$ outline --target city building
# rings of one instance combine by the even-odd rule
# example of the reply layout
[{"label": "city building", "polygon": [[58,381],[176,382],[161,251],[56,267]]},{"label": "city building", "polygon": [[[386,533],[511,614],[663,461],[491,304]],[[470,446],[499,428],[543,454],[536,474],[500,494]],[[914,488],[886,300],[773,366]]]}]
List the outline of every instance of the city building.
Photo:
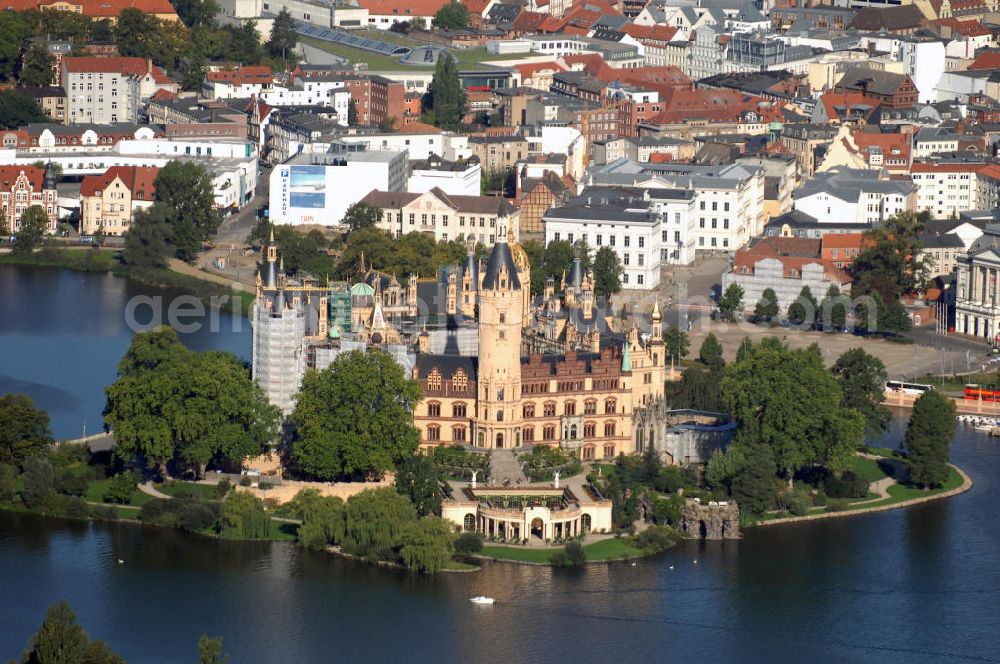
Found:
[{"label": "city building", "polygon": [[80,199],[80,234],[85,235],[102,234],[116,236],[123,235],[130,229],[134,211],[148,208],[153,204],[155,196],[155,182],[159,169],[155,167],[112,167],[101,175],[84,177],[81,184]]},{"label": "city building", "polygon": [[412,161],[407,191],[414,193],[423,193],[437,188],[449,195],[460,196],[476,196],[480,195],[482,169],[477,157],[473,157],[462,161],[448,161],[432,154],[428,159]]},{"label": "city building", "polygon": [[176,92],[178,87],[161,68],[152,64],[151,60],[134,57],[64,57],[63,62],[63,84],[67,97],[66,122],[71,123],[98,123],[139,122],[142,112],[142,104],[159,90]]},{"label": "city building", "polygon": [[12,234],[16,234],[20,226],[20,217],[29,207],[38,206],[44,209],[49,219],[49,226],[45,232],[55,233],[58,218],[57,195],[56,187],[57,181],[54,168],[47,166],[43,168],[31,165],[0,166],[0,223]]},{"label": "city building", "polygon": [[379,208],[383,211],[383,218],[379,226],[395,236],[416,232],[428,233],[440,241],[459,240],[464,241],[471,236],[488,247],[497,242],[501,228],[505,239],[508,228],[516,241],[519,235],[519,212],[517,207],[501,197],[450,195],[437,188],[421,193],[398,192],[377,190],[372,191],[362,198],[361,202]]}]

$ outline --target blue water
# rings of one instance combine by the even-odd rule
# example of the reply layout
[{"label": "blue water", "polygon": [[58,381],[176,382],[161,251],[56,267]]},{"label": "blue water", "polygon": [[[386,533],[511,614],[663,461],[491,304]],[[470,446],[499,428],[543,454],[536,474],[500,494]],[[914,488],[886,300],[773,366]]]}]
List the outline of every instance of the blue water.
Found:
[{"label": "blue water", "polygon": [[[115,380],[117,362],[128,347],[134,332],[126,322],[126,309],[131,299],[140,296],[152,297],[162,319],[168,319],[170,303],[182,294],[166,289],[156,289],[132,284],[128,280],[108,274],[94,274],[52,269],[34,269],[0,266],[0,393],[15,392],[28,394],[49,413],[54,434],[60,438],[81,436],[85,425],[89,434],[103,427],[104,388]],[[214,322],[207,312],[200,330],[180,335],[185,344],[196,350],[226,350],[249,360],[251,338],[249,321],[224,312],[215,312]],[[139,323],[149,324],[153,310],[143,305],[136,308],[135,317]]]}]

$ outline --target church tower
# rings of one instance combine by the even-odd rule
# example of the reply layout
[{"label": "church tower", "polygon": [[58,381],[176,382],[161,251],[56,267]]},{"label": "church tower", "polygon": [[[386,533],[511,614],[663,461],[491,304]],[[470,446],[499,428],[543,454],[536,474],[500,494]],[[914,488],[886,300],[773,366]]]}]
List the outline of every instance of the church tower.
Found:
[{"label": "church tower", "polygon": [[474,423],[476,429],[475,442],[477,446],[489,448],[506,448],[519,447],[521,443],[521,332],[523,316],[523,288],[529,287],[521,283],[516,263],[504,229],[498,229],[497,241],[492,249],[485,269],[479,294],[479,350],[477,380],[477,410]]}]

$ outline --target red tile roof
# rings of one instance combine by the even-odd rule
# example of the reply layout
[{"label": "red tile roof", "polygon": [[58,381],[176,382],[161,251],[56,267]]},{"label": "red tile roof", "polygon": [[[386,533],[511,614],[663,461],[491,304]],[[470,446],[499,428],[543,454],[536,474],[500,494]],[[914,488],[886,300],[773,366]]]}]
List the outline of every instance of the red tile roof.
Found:
[{"label": "red tile roof", "polygon": [[645,26],[630,23],[622,27],[621,30],[640,42],[668,42],[672,40],[678,31],[678,27],[662,25]]},{"label": "red tile roof", "polygon": [[31,187],[33,191],[41,191],[44,178],[44,169],[36,166],[20,165],[16,166],[0,166],[0,190],[9,191],[22,172],[28,179]]},{"label": "red tile roof", "polygon": [[371,15],[397,15],[403,18],[410,16],[433,16],[443,7],[450,4],[452,0],[359,0],[360,7],[368,10]]},{"label": "red tile roof", "polygon": [[977,56],[967,69],[972,70],[997,69],[1000,68],[1000,52],[984,52]]},{"label": "red tile roof", "polygon": [[970,37],[979,36],[988,36],[992,34],[991,30],[987,28],[978,20],[961,20],[953,18],[943,18],[930,22],[934,25],[944,27],[950,27],[954,33],[961,35]]},{"label": "red tile roof", "polygon": [[118,73],[129,76],[140,77],[150,74],[157,83],[170,83],[171,81],[162,69],[146,59],[137,57],[114,57],[85,56],[81,57],[63,57],[63,65],[68,73]]},{"label": "red tile roof", "polygon": [[846,248],[853,249],[859,249],[865,246],[872,244],[872,240],[866,240],[863,233],[826,233],[821,240],[821,246],[822,250],[833,249],[842,249]]},{"label": "red tile roof", "polygon": [[892,133],[885,134],[881,133],[856,131],[853,135],[856,145],[867,155],[872,147],[881,148],[884,158],[897,160],[903,159],[909,162],[911,149],[910,136],[906,134]]},{"label": "red tile roof", "polygon": [[86,176],[81,183],[81,196],[88,196],[100,195],[102,191],[119,178],[137,200],[153,201],[155,193],[155,180],[159,171],[159,167],[139,167],[118,166],[108,168],[103,174]]},{"label": "red tile roof", "polygon": [[803,267],[810,264],[821,265],[827,278],[841,285],[851,283],[851,277],[832,262],[821,258],[821,241],[802,238],[788,238],[768,237],[760,240],[751,248],[737,251],[733,260],[732,273],[754,273],[756,263],[765,259],[776,259],[783,265],[783,276],[789,278],[800,275]]},{"label": "red tile roof", "polygon": [[117,17],[124,9],[137,9],[149,14],[166,15],[177,15],[169,0],[0,0],[0,10],[24,11],[41,9],[59,2],[68,1],[69,4],[80,8],[79,12],[82,16],[105,18]]},{"label": "red tile roof", "polygon": [[863,113],[863,117],[867,119],[880,105],[878,101],[859,93],[852,92],[837,93],[830,91],[823,94],[820,98],[829,119],[844,119],[845,116],[849,116],[852,109]]},{"label": "red tile roof", "polygon": [[260,66],[243,66],[233,70],[211,71],[206,74],[206,79],[210,82],[222,82],[234,85],[255,84],[267,84],[272,83],[274,79],[274,75],[270,66],[262,65]]}]

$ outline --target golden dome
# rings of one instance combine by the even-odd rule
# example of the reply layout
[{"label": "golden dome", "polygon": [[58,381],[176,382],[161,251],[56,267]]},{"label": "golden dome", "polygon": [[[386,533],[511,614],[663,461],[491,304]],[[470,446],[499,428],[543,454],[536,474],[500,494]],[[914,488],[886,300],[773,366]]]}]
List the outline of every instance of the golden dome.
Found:
[{"label": "golden dome", "polygon": [[514,238],[512,229],[508,229],[508,243],[515,265],[519,271],[523,271],[530,270],[530,262],[527,253],[520,244]]}]

